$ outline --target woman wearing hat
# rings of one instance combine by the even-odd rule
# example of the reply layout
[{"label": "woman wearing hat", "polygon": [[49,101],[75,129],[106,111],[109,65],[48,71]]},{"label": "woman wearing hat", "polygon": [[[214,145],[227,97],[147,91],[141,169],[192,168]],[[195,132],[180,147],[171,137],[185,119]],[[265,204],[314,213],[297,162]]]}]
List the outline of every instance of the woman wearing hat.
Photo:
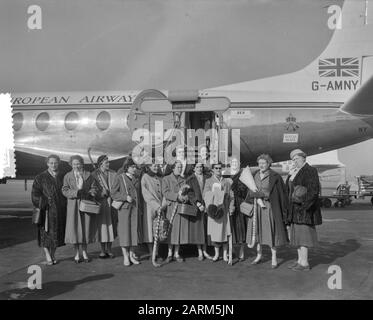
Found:
[{"label": "woman wearing hat", "polygon": [[113,200],[124,202],[118,212],[118,229],[119,243],[122,248],[122,251],[124,259],[124,266],[130,266],[131,263],[136,265],[140,264],[135,255],[134,248],[139,244],[139,226],[140,228],[139,219],[139,182],[136,176],[137,167],[132,158],[128,157],[124,161],[122,173],[115,176],[112,191]]},{"label": "woman wearing hat", "polygon": [[306,155],[301,149],[295,149],[290,153],[290,157],[294,165],[294,169],[291,170],[286,183],[289,194],[290,207],[287,221],[290,225],[290,241],[291,245],[296,246],[298,251],[298,260],[288,267],[296,271],[309,270],[310,268],[308,260],[308,248],[317,246],[317,235],[315,226],[322,224],[321,212],[319,202],[319,179],[317,170],[306,163]]},{"label": "woman wearing hat", "polygon": [[94,180],[90,179],[90,173],[84,170],[84,159],[79,155],[73,155],[70,159],[70,163],[72,170],[65,175],[62,190],[63,195],[68,199],[67,204],[67,213],[65,239],[65,243],[70,244],[74,244],[75,248],[75,254],[74,261],[77,263],[81,262],[80,257],[79,248],[81,246],[83,258],[85,262],[90,262],[87,252],[87,244],[97,242],[97,227],[96,216],[88,214],[79,210],[81,200],[97,196],[97,186]]},{"label": "woman wearing hat", "polygon": [[207,224],[207,233],[213,243],[215,250],[215,254],[212,260],[215,262],[219,259],[219,252],[221,244],[223,244],[223,257],[224,261],[228,262],[227,247],[228,236],[232,236],[229,215],[233,214],[234,210],[234,195],[232,189],[231,191],[232,180],[222,176],[222,163],[219,162],[212,165],[213,175],[208,179],[206,181],[203,193],[203,197],[207,206],[206,192],[214,192],[214,190],[222,191],[223,197],[222,195],[221,203],[218,207],[218,211],[222,210],[221,215],[216,212],[216,218],[213,217],[217,208],[211,208],[214,206],[209,205],[207,209],[208,215],[209,213]]},{"label": "woman wearing hat", "polygon": [[115,209],[111,207],[112,201],[112,192],[114,180],[117,173],[109,168],[109,161],[107,155],[102,155],[98,157],[97,164],[97,169],[92,174],[92,176],[98,186],[97,199],[101,204],[100,209],[100,213],[97,217],[98,235],[98,240],[101,244],[101,252],[98,257],[102,259],[109,258],[115,258],[111,250],[112,244],[116,236],[116,214]]},{"label": "woman wearing hat", "polygon": [[[257,223],[256,227],[257,237],[257,255],[255,259],[252,263],[254,265],[260,263],[262,256],[262,246],[267,245],[271,248],[272,260],[271,264],[273,269],[277,268],[277,248],[283,245],[287,244],[288,240],[285,223],[286,223],[288,208],[288,200],[285,185],[281,176],[270,168],[273,161],[268,154],[262,154],[257,159],[259,170],[254,175],[254,180],[258,190],[255,194],[255,198],[261,198],[265,206],[257,206]],[[253,219],[248,219],[247,243],[252,243],[253,235]]]}]

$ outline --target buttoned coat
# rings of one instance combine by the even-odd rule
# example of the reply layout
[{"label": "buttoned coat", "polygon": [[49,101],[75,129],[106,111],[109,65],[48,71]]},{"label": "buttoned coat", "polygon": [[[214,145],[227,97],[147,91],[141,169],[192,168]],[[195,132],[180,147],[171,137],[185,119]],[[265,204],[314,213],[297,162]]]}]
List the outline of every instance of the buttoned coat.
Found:
[{"label": "buttoned coat", "polygon": [[96,215],[84,213],[79,211],[80,201],[83,199],[88,199],[89,197],[88,191],[94,186],[97,187],[88,171],[83,171],[82,177],[83,179],[83,186],[82,190],[78,190],[76,179],[73,171],[69,171],[64,177],[64,180],[62,190],[63,195],[67,198],[67,215],[66,222],[65,243],[72,244],[83,244],[92,243],[97,241],[97,217]]},{"label": "buttoned coat", "polygon": [[[117,210],[111,206],[112,202],[112,193],[116,172],[112,170],[107,170],[107,180],[103,175],[100,169],[96,169],[91,175],[92,179],[95,179],[96,185],[98,186],[98,190],[96,200],[100,202],[101,206],[99,215],[97,215],[98,237],[98,242],[113,242],[117,234]],[[102,193],[105,189],[107,191],[107,195],[103,196]]]},{"label": "buttoned coat", "polygon": [[[141,237],[141,233],[139,221],[139,213],[138,209],[139,205],[139,181],[135,177],[131,180],[125,173],[115,175],[112,193],[113,200],[124,202],[119,211],[118,212],[118,233],[120,246],[124,247],[137,246]],[[132,197],[132,202],[127,202],[127,196]]]}]

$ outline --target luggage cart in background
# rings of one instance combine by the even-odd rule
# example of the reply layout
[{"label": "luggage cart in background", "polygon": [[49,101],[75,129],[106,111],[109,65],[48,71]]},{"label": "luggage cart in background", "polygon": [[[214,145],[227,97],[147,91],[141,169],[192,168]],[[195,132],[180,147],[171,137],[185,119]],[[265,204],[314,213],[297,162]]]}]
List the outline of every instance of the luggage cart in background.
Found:
[{"label": "luggage cart in background", "polygon": [[356,198],[360,198],[365,199],[363,198],[371,196],[371,202],[373,206],[373,176],[371,175],[359,175],[361,176],[356,176],[358,186],[358,190],[356,196]]},{"label": "luggage cart in background", "polygon": [[350,188],[352,186],[346,183],[347,184],[340,184],[332,194],[325,195],[322,191],[322,188],[320,186],[320,192],[319,199],[321,207],[329,208],[332,207],[333,203],[333,199],[335,200],[334,205],[334,207],[346,207],[344,206],[349,205],[352,203],[352,199],[355,195],[350,192]]}]

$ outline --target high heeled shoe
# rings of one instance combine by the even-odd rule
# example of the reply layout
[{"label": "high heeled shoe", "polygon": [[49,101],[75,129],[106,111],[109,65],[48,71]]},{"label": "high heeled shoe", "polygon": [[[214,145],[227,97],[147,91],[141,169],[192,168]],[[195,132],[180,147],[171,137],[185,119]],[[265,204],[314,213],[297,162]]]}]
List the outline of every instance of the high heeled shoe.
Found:
[{"label": "high heeled shoe", "polygon": [[132,256],[130,256],[130,258],[129,258],[131,263],[135,265],[138,265],[142,263],[136,259]]},{"label": "high heeled shoe", "polygon": [[256,265],[261,263],[262,261],[262,257],[258,258],[260,259],[257,258],[251,262],[251,265]]},{"label": "high heeled shoe", "polygon": [[205,251],[203,254],[206,259],[211,260],[213,259],[213,257],[207,253]]}]

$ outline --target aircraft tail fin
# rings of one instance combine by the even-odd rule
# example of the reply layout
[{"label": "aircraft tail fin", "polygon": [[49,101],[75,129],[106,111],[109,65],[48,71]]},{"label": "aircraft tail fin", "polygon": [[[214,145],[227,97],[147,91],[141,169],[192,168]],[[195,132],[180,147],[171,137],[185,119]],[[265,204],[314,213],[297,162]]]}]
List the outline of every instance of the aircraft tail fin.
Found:
[{"label": "aircraft tail fin", "polygon": [[373,75],[373,0],[345,0],[342,8],[337,5],[332,5],[325,8],[328,12],[328,27],[335,30],[327,46],[316,59],[299,71],[267,78],[228,85],[211,89],[209,90],[233,91],[289,93],[294,92],[312,95],[313,99],[319,95],[320,100],[327,101],[328,99],[336,101],[336,94],[341,102],[345,101],[354,94],[357,89]]}]

